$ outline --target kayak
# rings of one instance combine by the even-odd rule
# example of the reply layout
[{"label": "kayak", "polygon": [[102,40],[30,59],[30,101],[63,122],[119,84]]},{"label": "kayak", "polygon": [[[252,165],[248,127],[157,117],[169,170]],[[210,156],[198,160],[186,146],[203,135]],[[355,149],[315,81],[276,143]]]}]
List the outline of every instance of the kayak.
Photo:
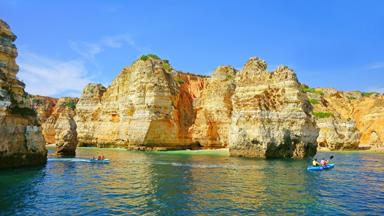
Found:
[{"label": "kayak", "polygon": [[48,158],[48,161],[58,161],[75,162],[82,162],[91,163],[108,164],[110,162],[109,159],[100,160],[94,159],[78,158]]},{"label": "kayak", "polygon": [[95,163],[108,164],[109,163],[109,159],[99,160],[95,159],[91,159],[90,158],[89,163]]},{"label": "kayak", "polygon": [[309,171],[317,171],[328,170],[334,168],[335,165],[333,164],[329,164],[325,166],[310,166],[306,169]]}]

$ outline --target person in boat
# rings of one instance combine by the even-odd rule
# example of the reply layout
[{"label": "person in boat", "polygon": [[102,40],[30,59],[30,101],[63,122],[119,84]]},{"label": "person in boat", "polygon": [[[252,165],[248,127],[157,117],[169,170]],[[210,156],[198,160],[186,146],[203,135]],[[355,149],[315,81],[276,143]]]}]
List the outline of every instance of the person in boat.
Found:
[{"label": "person in boat", "polygon": [[103,154],[101,156],[101,160],[104,160],[105,158]]},{"label": "person in boat", "polygon": [[324,159],[324,157],[320,162],[321,166],[325,167],[326,166],[328,165],[329,161]]},{"label": "person in boat", "polygon": [[98,155],[97,160],[102,160],[101,157],[101,155]]},{"label": "person in boat", "polygon": [[320,164],[317,160],[317,158],[315,158],[312,162],[312,166],[316,167],[320,166]]}]

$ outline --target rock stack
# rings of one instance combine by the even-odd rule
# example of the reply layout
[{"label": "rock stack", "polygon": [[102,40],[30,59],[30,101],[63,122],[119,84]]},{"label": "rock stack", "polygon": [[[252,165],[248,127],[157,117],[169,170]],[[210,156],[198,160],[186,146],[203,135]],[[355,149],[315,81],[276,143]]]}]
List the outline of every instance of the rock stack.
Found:
[{"label": "rock stack", "polygon": [[302,90],[294,72],[285,66],[279,67],[276,71],[268,72],[266,62],[257,58],[251,58],[244,66],[244,68],[236,76],[236,89],[232,99],[233,107],[232,118],[229,136],[229,148],[231,156],[237,156],[267,158],[303,158],[309,156],[313,156],[316,152],[316,139],[318,135],[318,130],[314,121],[311,115],[311,108],[305,94]]},{"label": "rock stack", "polygon": [[[100,85],[90,84],[85,88],[77,106],[77,113],[76,120],[78,128],[79,144],[83,146],[116,147],[125,147],[131,149],[151,150],[184,149],[192,146],[192,140],[188,131],[194,121],[195,115],[193,108],[193,101],[197,90],[190,86],[199,87],[199,78],[178,73],[172,69],[168,61],[162,60],[155,55],[141,56],[132,66],[124,68],[118,76],[112,83],[110,87],[105,88]],[[189,87],[185,85],[189,82]]]}]

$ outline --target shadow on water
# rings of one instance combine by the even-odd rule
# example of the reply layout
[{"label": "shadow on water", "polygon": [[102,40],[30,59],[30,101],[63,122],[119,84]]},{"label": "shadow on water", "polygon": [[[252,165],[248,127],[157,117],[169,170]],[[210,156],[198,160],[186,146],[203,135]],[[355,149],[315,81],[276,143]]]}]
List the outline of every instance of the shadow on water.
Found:
[{"label": "shadow on water", "polygon": [[0,171],[0,215],[4,214],[8,214],[12,215],[16,213],[15,210],[21,208],[26,208],[38,193],[36,185],[42,184],[45,176],[45,165],[40,167],[29,167],[25,168],[9,169]]}]

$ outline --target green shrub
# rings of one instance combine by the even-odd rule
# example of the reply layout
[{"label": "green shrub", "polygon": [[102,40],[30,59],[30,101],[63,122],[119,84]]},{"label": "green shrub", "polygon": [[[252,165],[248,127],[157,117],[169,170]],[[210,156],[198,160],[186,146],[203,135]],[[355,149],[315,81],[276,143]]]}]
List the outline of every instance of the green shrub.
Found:
[{"label": "green shrub", "polygon": [[305,93],[313,93],[321,95],[325,94],[320,90],[317,90],[313,88],[308,87],[304,87],[303,90]]},{"label": "green shrub", "polygon": [[147,55],[143,55],[140,57],[140,61],[141,60],[145,61],[150,58],[155,59],[160,59],[160,57],[154,54],[148,54]]},{"label": "green shrub", "polygon": [[142,55],[140,58],[140,60],[146,61],[148,58],[148,56],[146,55]]},{"label": "green shrub", "polygon": [[350,100],[355,100],[357,98],[352,96],[348,96],[346,97]]},{"label": "green shrub", "polygon": [[313,115],[317,118],[327,118],[333,116],[333,114],[328,112],[313,112]]},{"label": "green shrub", "polygon": [[184,83],[184,80],[178,77],[174,77],[174,81],[181,85],[182,84]]},{"label": "green shrub", "polygon": [[364,97],[368,97],[372,95],[377,94],[376,92],[362,92],[362,94]]},{"label": "green shrub", "polygon": [[171,66],[170,65],[168,62],[164,62],[162,65],[164,70],[169,71],[171,70]]},{"label": "green shrub", "polygon": [[10,111],[11,113],[16,115],[20,115],[24,117],[36,117],[37,115],[36,111],[33,109],[25,107],[22,108],[17,106],[13,106],[15,107],[11,107]]},{"label": "green shrub", "polygon": [[232,75],[228,75],[227,73],[226,78],[226,79],[230,80],[234,78]]},{"label": "green shrub", "polygon": [[76,107],[76,103],[73,101],[71,101],[65,104],[65,105],[70,108],[73,109],[77,108]]},{"label": "green shrub", "polygon": [[309,100],[310,104],[315,105],[319,104],[320,103],[319,100],[311,98]]}]

